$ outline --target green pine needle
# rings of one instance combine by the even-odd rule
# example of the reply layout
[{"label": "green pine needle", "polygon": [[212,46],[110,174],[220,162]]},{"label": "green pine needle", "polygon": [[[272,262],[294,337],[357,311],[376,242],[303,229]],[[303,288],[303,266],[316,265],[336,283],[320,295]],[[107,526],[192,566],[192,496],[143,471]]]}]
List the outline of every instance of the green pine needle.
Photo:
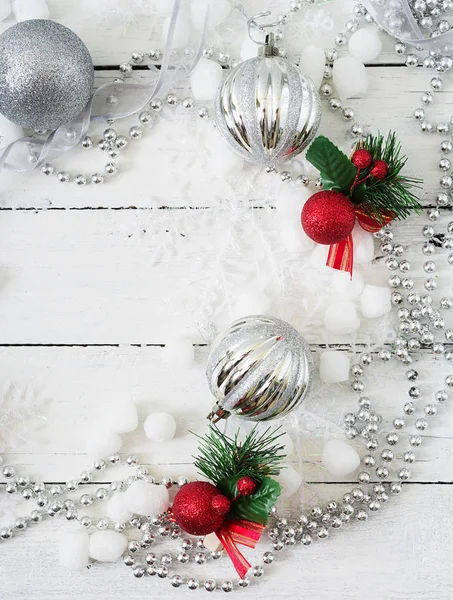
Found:
[{"label": "green pine needle", "polygon": [[194,457],[194,464],[201,474],[205,476],[216,485],[227,478],[234,476],[238,477],[249,476],[259,482],[266,477],[279,474],[281,462],[286,456],[279,453],[284,449],[284,445],[280,445],[276,442],[285,432],[278,433],[279,427],[273,433],[270,426],[262,435],[258,432],[256,427],[246,436],[243,442],[239,441],[239,429],[233,438],[230,438],[215,426],[211,426],[208,433],[203,437],[197,436],[200,441],[198,449],[199,455]]},{"label": "green pine needle", "polygon": [[[401,172],[407,161],[407,157],[401,154],[401,144],[397,139],[396,132],[390,132],[386,138],[378,132],[378,136],[368,135],[364,141],[360,143],[358,147],[367,149],[371,154],[374,160],[383,160],[388,164],[389,174],[383,180],[367,179],[366,188],[363,200],[369,207],[375,216],[379,217],[381,210],[392,211],[398,218],[403,219],[409,216],[413,210],[420,214],[421,206],[417,198],[411,190],[419,187],[423,180],[404,176]],[[363,175],[368,175],[369,169]]]}]

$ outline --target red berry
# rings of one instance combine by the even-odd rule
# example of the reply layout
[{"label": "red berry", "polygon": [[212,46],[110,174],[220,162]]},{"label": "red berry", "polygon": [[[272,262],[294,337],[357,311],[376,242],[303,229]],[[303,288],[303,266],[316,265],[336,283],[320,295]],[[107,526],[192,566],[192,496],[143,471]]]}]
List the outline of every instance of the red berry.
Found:
[{"label": "red berry", "polygon": [[374,178],[378,180],[382,180],[383,179],[388,175],[389,169],[388,165],[385,161],[381,160],[376,160],[370,172],[370,175]]},{"label": "red berry", "polygon": [[371,153],[367,150],[363,148],[358,148],[354,153],[352,157],[352,161],[355,166],[360,170],[364,170],[371,166],[373,159]]},{"label": "red berry", "polygon": [[301,218],[302,226],[306,234],[316,243],[329,245],[338,243],[349,236],[354,226],[356,217],[353,204],[348,198],[339,192],[331,191],[320,191],[311,196],[305,204],[302,211]]},{"label": "red berry", "polygon": [[253,478],[245,476],[239,479],[237,483],[237,491],[240,496],[250,496],[255,493],[257,488],[257,484]]},{"label": "red berry", "polygon": [[221,494],[217,494],[211,501],[211,508],[213,512],[219,515],[225,515],[229,512],[231,504],[230,500],[225,496]]}]

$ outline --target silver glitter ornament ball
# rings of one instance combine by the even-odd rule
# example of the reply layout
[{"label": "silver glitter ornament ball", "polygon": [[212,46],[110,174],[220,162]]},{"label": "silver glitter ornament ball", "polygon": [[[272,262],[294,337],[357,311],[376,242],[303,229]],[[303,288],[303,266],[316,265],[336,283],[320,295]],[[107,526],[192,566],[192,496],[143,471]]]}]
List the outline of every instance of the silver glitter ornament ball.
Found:
[{"label": "silver glitter ornament ball", "polygon": [[210,389],[217,401],[209,418],[215,422],[232,414],[253,421],[264,421],[282,417],[298,406],[304,399],[310,387],[312,377],[313,367],[309,346],[302,336],[286,322],[272,317],[262,316],[248,316],[234,322],[213,344],[207,363],[207,378]]},{"label": "silver glitter ornament ball", "polygon": [[53,21],[36,19],[21,22],[13,26],[0,35],[0,113],[13,122],[23,127],[39,130],[53,130],[75,118],[83,109],[89,101],[93,84],[94,72],[91,57],[85,45],[75,33],[62,25]]},{"label": "silver glitter ornament ball", "polygon": [[279,56],[277,50],[272,44],[273,38],[271,33],[266,45],[261,48],[259,57],[245,61],[233,69],[219,89],[215,103],[215,121],[219,132],[233,151],[249,162],[271,167],[292,158],[304,150],[313,139],[319,127],[321,115],[321,107],[319,95],[311,79],[305,76],[295,64],[288,60]]}]

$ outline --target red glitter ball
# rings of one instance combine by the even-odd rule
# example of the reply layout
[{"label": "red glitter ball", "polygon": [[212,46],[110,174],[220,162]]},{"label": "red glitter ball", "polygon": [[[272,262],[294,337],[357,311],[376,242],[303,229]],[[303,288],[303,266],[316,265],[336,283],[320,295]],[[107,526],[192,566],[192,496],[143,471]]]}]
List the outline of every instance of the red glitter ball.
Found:
[{"label": "red glitter ball", "polygon": [[257,488],[257,484],[253,478],[245,476],[239,479],[237,483],[237,490],[240,496],[249,496],[255,493]]},{"label": "red glitter ball", "polygon": [[371,153],[367,150],[363,148],[359,148],[353,153],[352,160],[353,164],[360,170],[364,170],[371,166],[373,159]]},{"label": "red glitter ball", "polygon": [[315,242],[321,244],[329,245],[338,243],[348,237],[352,231],[355,221],[354,205],[347,197],[338,192],[330,190],[331,191],[320,191],[311,196],[305,204],[302,210],[301,219],[302,226],[306,234]]},{"label": "red glitter ball", "polygon": [[388,174],[389,169],[388,165],[385,161],[381,160],[376,160],[370,172],[370,175],[374,178],[378,180],[381,180],[385,178]]},{"label": "red glitter ball", "polygon": [[175,496],[172,508],[173,516],[177,524],[186,532],[192,535],[206,535],[215,531],[221,526],[230,508],[230,502],[228,498],[219,493],[219,491],[213,484],[206,482],[192,482],[183,486]]}]

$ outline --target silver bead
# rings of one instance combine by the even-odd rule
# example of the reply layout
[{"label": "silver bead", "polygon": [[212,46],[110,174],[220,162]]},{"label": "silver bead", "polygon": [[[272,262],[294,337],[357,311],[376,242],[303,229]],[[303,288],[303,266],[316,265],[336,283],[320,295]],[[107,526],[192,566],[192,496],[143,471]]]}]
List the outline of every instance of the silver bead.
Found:
[{"label": "silver bead", "polygon": [[408,480],[410,478],[411,474],[410,470],[406,468],[404,468],[400,470],[398,474],[399,478],[404,481]]},{"label": "silver bead", "polygon": [[162,100],[161,100],[157,98],[155,99],[153,99],[150,103],[150,107],[153,111],[158,112],[160,112],[162,109],[163,105]]},{"label": "silver bead", "polygon": [[91,519],[87,516],[83,516],[80,520],[80,524],[87,529],[91,527]]},{"label": "silver bead", "polygon": [[55,170],[53,166],[51,164],[47,163],[42,166],[41,170],[44,175],[49,176],[53,174]]},{"label": "silver bead", "polygon": [[216,582],[212,580],[206,580],[204,583],[204,589],[209,592],[211,592],[215,591],[216,587]]},{"label": "silver bead", "polygon": [[81,143],[82,147],[86,149],[89,149],[93,147],[93,141],[90,136],[85,136]]},{"label": "silver bead", "polygon": [[129,131],[129,135],[131,139],[139,139],[141,138],[143,134],[142,129],[138,126],[132,126]]},{"label": "silver bead", "polygon": [[91,176],[91,183],[95,185],[98,185],[103,183],[104,182],[104,178],[100,173],[96,173]]},{"label": "silver bead", "polygon": [[384,479],[388,477],[389,473],[389,472],[387,468],[383,466],[379,466],[376,470],[376,474],[379,478]]},{"label": "silver bead", "polygon": [[79,186],[83,186],[86,185],[87,181],[86,177],[82,174],[79,174],[75,176],[74,180],[75,184]]},{"label": "silver bead", "polygon": [[124,75],[127,75],[131,73],[132,71],[132,65],[129,63],[122,63],[124,64],[120,64],[119,68],[120,72]]},{"label": "silver bead", "polygon": [[57,177],[60,182],[63,183],[67,183],[70,181],[70,177],[68,173],[63,171],[61,171],[57,173]]},{"label": "silver bead", "polygon": [[112,142],[112,141],[116,140],[117,136],[117,132],[112,128],[109,128],[104,131],[103,136],[104,140],[108,142]]},{"label": "silver bead", "polygon": [[190,578],[187,582],[187,586],[190,590],[194,590],[198,589],[199,585],[199,580],[195,578]]},{"label": "silver bead", "polygon": [[154,61],[157,61],[161,59],[162,57],[162,52],[158,49],[151,49],[148,53],[150,59]]},{"label": "silver bead", "polygon": [[221,585],[221,587],[222,591],[226,592],[230,592],[233,591],[233,583],[230,581],[223,581]]},{"label": "silver bead", "polygon": [[418,447],[422,444],[422,440],[420,436],[416,435],[415,436],[411,436],[409,441],[410,445],[414,447]]},{"label": "silver bead", "polygon": [[448,399],[448,393],[444,390],[440,390],[436,392],[435,393],[435,400],[440,403],[443,403],[447,401]]},{"label": "silver bead", "polygon": [[166,102],[168,106],[174,107],[178,105],[179,104],[179,100],[176,94],[172,93],[169,93],[166,98]]},{"label": "silver bead", "polygon": [[152,123],[153,118],[151,113],[147,111],[142,111],[139,115],[139,120],[142,125],[148,125]]}]

